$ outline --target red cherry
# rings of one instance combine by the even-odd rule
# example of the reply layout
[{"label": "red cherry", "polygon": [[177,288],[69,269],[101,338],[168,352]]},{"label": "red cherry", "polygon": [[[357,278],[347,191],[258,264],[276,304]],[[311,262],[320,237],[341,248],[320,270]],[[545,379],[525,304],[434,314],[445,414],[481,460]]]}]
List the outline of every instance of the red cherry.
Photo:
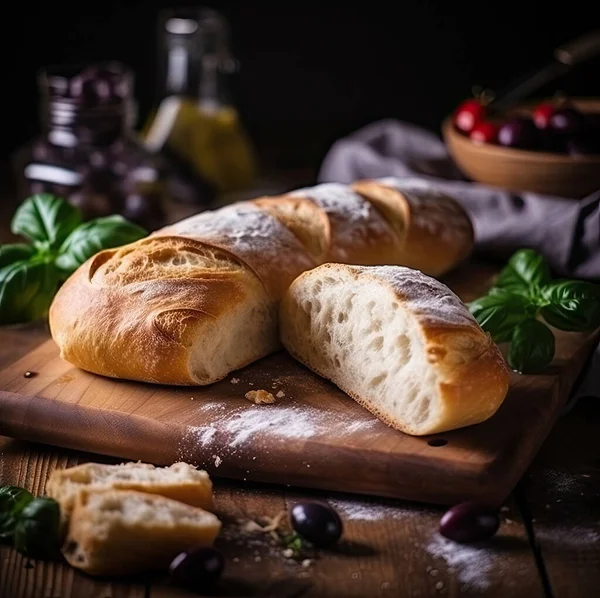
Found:
[{"label": "red cherry", "polygon": [[498,136],[499,126],[493,122],[485,121],[477,122],[469,134],[470,139],[475,143],[481,144],[484,143],[493,144],[497,142]]},{"label": "red cherry", "polygon": [[467,99],[459,105],[454,114],[453,122],[458,129],[467,134],[471,132],[476,124],[485,118],[487,110],[485,104],[481,102],[481,99]]},{"label": "red cherry", "polygon": [[532,118],[534,123],[537,128],[541,130],[545,130],[548,128],[551,118],[557,109],[557,105],[550,103],[541,103],[536,107],[532,113]]}]

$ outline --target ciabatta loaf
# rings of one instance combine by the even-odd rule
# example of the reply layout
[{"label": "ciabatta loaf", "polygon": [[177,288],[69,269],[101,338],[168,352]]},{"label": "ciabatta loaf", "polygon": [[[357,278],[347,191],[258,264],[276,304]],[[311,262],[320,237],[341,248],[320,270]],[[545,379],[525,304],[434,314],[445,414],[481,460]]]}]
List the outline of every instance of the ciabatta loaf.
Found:
[{"label": "ciabatta loaf", "polygon": [[501,353],[488,334],[483,331],[460,299],[442,283],[416,270],[397,266],[377,266],[365,267],[336,264],[326,264],[303,274],[291,284],[280,306],[281,341],[291,354],[315,372],[328,379],[390,426],[413,435],[433,434],[481,422],[492,416],[503,402],[508,389],[509,373]]},{"label": "ciabatta loaf", "polygon": [[221,528],[221,523],[214,514],[165,497],[140,492],[123,490],[84,490],[77,495],[69,524],[69,531],[61,550],[69,564],[92,575],[126,575],[166,569],[172,560],[181,552],[198,545],[212,545]]},{"label": "ciabatta loaf", "polygon": [[276,316],[281,298],[296,276],[326,262],[373,265],[382,264],[411,265],[435,276],[449,270],[466,258],[474,245],[470,218],[454,199],[439,195],[428,199],[426,192],[398,192],[399,179],[385,182],[367,181],[360,185],[323,184],[272,197],[262,197],[201,213],[153,232],[149,237],[120,248],[102,251],[82,265],[57,292],[49,312],[50,329],[64,359],[78,367],[100,375],[164,384],[203,385],[212,383],[280,348]]},{"label": "ciabatta loaf", "polygon": [[64,469],[56,469],[50,475],[46,484],[46,493],[59,502],[62,517],[65,521],[69,518],[78,494],[84,490],[132,490],[159,495],[210,511],[214,511],[213,490],[212,481],[206,471],[199,470],[189,464],[181,462],[167,467],[156,467],[151,464],[130,462],[116,465],[93,463],[88,463]]}]

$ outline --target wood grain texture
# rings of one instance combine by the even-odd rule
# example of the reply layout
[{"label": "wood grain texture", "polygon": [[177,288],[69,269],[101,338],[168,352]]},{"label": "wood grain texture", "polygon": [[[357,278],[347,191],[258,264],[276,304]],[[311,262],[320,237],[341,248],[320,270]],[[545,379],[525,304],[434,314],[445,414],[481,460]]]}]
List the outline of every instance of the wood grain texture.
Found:
[{"label": "wood grain texture", "polygon": [[[61,360],[54,342],[49,341],[0,374],[0,433],[8,436],[128,459],[137,459],[165,465],[181,459],[207,469],[214,476],[407,499],[446,504],[475,498],[498,503],[506,498],[533,458],[554,422],[598,335],[558,333],[555,362],[544,376],[512,376],[510,394],[494,417],[479,425],[430,437],[412,437],[389,428],[334,386],[294,361],[283,351],[230,375],[226,380],[206,387],[168,387],[110,379],[86,373]],[[466,300],[480,294],[490,278],[491,270],[470,265],[455,273],[449,283]],[[284,393],[275,405],[255,406],[243,397],[247,391],[261,389]],[[23,378],[26,369],[38,373],[34,378]]]},{"label": "wood grain texture", "polygon": [[527,507],[532,519],[533,534],[543,560],[549,584],[554,598],[594,598],[599,595],[600,581],[600,448],[598,441],[598,427],[600,423],[600,400],[596,397],[581,400],[570,412],[562,417],[560,423],[554,429],[523,482]]}]

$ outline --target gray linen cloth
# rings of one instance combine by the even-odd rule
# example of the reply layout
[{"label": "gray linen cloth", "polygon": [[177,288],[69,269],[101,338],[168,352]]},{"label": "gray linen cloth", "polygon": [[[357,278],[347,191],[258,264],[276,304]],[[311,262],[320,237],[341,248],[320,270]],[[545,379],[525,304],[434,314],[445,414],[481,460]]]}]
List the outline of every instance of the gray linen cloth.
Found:
[{"label": "gray linen cloth", "polygon": [[[449,194],[462,204],[471,216],[475,230],[476,252],[504,261],[517,249],[528,247],[537,250],[547,258],[556,275],[600,282],[600,190],[582,200],[540,195],[528,192],[515,193],[465,180],[453,163],[443,142],[434,134],[411,124],[394,120],[382,120],[367,126],[335,142],[322,162],[317,182],[332,182],[349,183],[362,178],[400,177],[412,180],[415,184],[426,185]],[[573,394],[572,400],[585,396],[600,396],[600,345],[591,358]]]}]

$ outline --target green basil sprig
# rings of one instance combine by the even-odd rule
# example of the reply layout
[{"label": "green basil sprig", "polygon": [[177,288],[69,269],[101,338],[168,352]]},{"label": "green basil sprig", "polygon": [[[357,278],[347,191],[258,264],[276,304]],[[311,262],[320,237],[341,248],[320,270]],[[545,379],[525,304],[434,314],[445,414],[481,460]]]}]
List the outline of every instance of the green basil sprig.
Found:
[{"label": "green basil sprig", "polygon": [[147,231],[117,215],[105,217],[83,222],[80,211],[65,200],[50,194],[39,194],[26,199],[16,211],[11,223],[11,231],[26,238],[30,243],[0,245],[0,324],[11,324],[35,320],[46,316],[51,302],[60,284],[75,270],[89,258],[101,250],[131,243],[147,235]]},{"label": "green basil sprig", "polygon": [[9,485],[0,487],[0,541],[6,541],[12,539],[18,516],[25,506],[34,498],[32,494],[23,488]]},{"label": "green basil sprig", "polygon": [[58,555],[60,544],[60,506],[54,499],[46,497],[35,497],[24,488],[9,485],[0,487],[0,541],[12,543],[17,551],[27,557],[39,559],[48,559]]},{"label": "green basil sprig", "polygon": [[482,328],[490,333],[495,342],[509,342],[508,361],[510,367],[520,373],[540,373],[552,362],[555,351],[555,337],[548,325],[560,330],[582,332],[595,330],[600,324],[600,285],[580,280],[552,279],[550,267],[544,257],[531,249],[523,249],[514,253],[487,294],[468,304],[470,310]]},{"label": "green basil sprig", "polygon": [[49,559],[58,555],[60,548],[60,509],[56,500],[46,497],[39,497],[34,499],[24,506],[17,519],[14,531],[14,546],[17,551],[27,557],[38,559]]}]

